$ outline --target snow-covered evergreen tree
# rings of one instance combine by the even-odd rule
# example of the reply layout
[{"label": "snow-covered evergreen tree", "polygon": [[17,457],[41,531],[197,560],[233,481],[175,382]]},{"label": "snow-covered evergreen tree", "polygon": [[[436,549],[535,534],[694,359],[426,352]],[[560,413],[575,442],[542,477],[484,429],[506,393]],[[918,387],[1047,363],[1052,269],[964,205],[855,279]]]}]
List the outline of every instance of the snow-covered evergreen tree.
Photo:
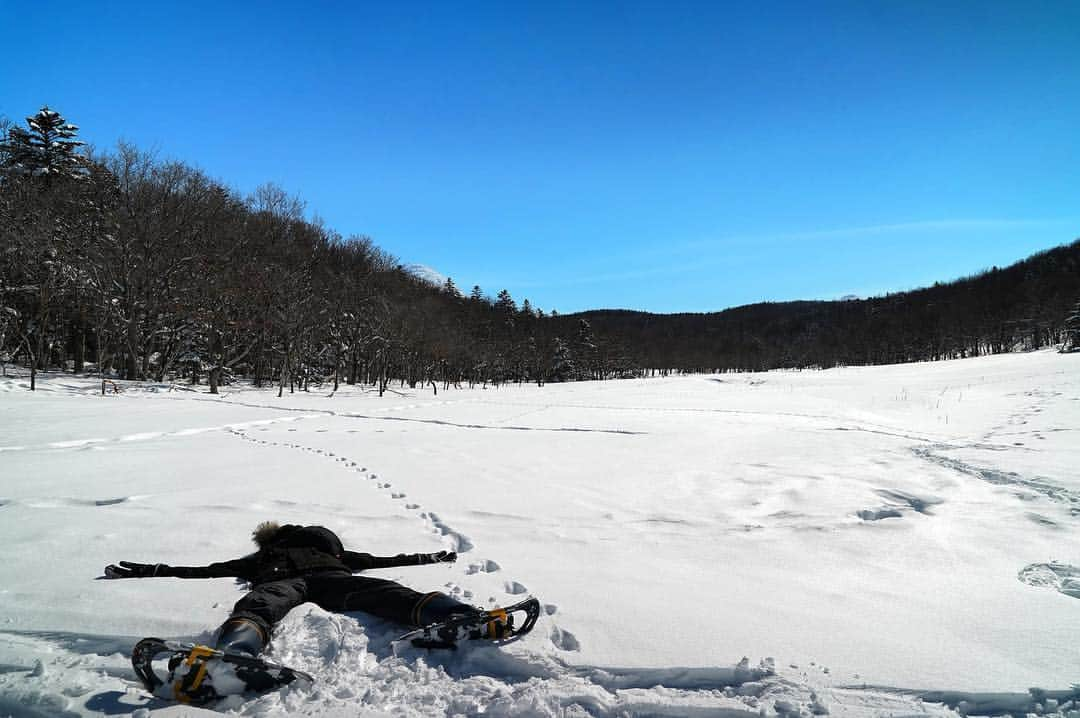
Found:
[{"label": "snow-covered evergreen tree", "polygon": [[517,309],[516,303],[507,289],[503,289],[497,295],[495,303],[495,307],[502,312],[508,314],[516,313]]},{"label": "snow-covered evergreen tree", "polygon": [[577,336],[574,348],[574,353],[578,360],[576,367],[581,378],[586,379],[599,379],[598,354],[598,346],[590,324],[586,319],[580,319]]},{"label": "snow-covered evergreen tree", "polygon": [[27,129],[15,126],[9,129],[2,148],[4,174],[24,175],[51,180],[58,177],[82,179],[88,175],[85,159],[76,149],[85,143],[77,139],[78,126],[69,123],[57,112],[45,106],[36,115],[26,118]]},{"label": "snow-covered evergreen tree", "polygon": [[7,158],[9,154],[8,147],[9,139],[8,141],[9,132],[12,126],[11,121],[6,117],[0,115],[0,167],[5,167],[8,163]]},{"label": "snow-covered evergreen tree", "polygon": [[8,286],[0,288],[0,306],[31,369],[30,388],[36,387],[36,371],[47,366],[52,349],[64,342],[62,324],[52,320],[69,297],[82,310],[82,293],[87,283],[85,250],[100,219],[82,189],[90,183],[75,183],[67,180],[83,180],[90,176],[87,160],[76,151],[83,143],[76,138],[78,127],[66,122],[58,112],[44,106],[36,115],[26,118],[26,128],[10,125],[0,143],[0,243],[7,267],[0,268],[8,277]]},{"label": "snow-covered evergreen tree", "polygon": [[566,381],[574,378],[576,373],[573,359],[571,351],[566,342],[560,337],[555,337],[552,345],[551,380],[557,382]]}]

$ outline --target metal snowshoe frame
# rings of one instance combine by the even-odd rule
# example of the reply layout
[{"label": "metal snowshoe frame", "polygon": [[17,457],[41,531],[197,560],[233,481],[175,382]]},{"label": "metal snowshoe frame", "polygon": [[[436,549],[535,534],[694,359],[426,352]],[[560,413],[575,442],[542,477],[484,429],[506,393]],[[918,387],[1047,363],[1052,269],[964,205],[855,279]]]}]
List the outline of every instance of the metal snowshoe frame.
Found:
[{"label": "metal snowshoe frame", "polygon": [[[220,697],[209,683],[205,683],[208,661],[217,660],[235,665],[238,675],[247,672],[247,676],[242,678],[252,690],[260,692],[274,689],[300,679],[314,683],[314,678],[308,673],[259,658],[225,652],[208,646],[150,637],[140,640],[132,650],[131,660],[134,671],[147,691],[153,693],[167,682],[154,671],[153,662],[163,655],[168,654],[170,673],[184,662],[188,667],[186,674],[172,684],[174,699],[186,703],[206,702]],[[531,597],[512,605],[440,622],[408,632],[393,642],[394,648],[404,642],[423,648],[456,650],[458,640],[483,639],[502,645],[514,641],[527,634],[533,629],[541,613],[541,606],[537,598]],[[492,620],[505,617],[505,629],[495,636],[492,631]],[[525,617],[519,626],[514,624],[517,613]]]},{"label": "metal snowshoe frame", "polygon": [[[464,639],[486,639],[501,645],[518,639],[531,631],[539,618],[541,609],[538,599],[531,597],[513,605],[451,619],[446,621],[433,623],[406,633],[393,642],[395,647],[406,642],[418,648],[456,650],[458,641]],[[491,635],[481,630],[500,614],[505,614],[506,630],[500,635]],[[515,626],[514,614],[524,614],[524,619],[520,626]],[[474,628],[477,635],[472,635]]]},{"label": "metal snowshoe frame", "polygon": [[182,703],[203,702],[219,697],[209,685],[203,686],[207,671],[207,661],[212,659],[236,665],[239,673],[245,669],[253,674],[261,673],[265,676],[254,689],[265,691],[290,683],[299,678],[311,682],[315,680],[310,674],[259,658],[229,653],[206,646],[156,638],[145,638],[138,642],[132,652],[132,667],[146,689],[152,693],[167,682],[154,671],[153,660],[164,654],[170,655],[169,667],[170,671],[183,662],[190,668],[181,679],[173,683],[173,697]]}]

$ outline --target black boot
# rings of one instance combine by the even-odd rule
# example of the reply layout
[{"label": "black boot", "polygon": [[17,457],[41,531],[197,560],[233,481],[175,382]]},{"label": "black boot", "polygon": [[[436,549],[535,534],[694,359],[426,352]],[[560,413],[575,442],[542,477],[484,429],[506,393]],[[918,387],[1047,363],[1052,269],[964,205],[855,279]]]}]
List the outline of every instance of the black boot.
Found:
[{"label": "black boot", "polygon": [[253,657],[258,656],[267,642],[267,637],[263,628],[250,619],[239,617],[234,617],[222,624],[215,648],[226,652],[244,654]]},{"label": "black boot", "polygon": [[426,595],[418,604],[414,610],[414,624],[421,627],[434,623],[442,622],[455,617],[477,614],[481,610],[463,603],[441,592],[435,592]]}]

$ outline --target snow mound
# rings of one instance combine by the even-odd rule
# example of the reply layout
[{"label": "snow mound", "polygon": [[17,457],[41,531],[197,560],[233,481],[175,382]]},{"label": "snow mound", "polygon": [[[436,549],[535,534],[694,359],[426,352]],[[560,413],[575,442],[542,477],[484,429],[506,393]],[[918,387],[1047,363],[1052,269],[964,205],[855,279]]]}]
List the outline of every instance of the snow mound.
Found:
[{"label": "snow mound", "polygon": [[440,716],[456,715],[525,716],[717,715],[755,717],[767,692],[765,681],[774,675],[770,660],[753,668],[747,659],[732,667],[698,668],[599,668],[571,665],[537,647],[543,644],[529,636],[500,647],[478,642],[453,651],[427,651],[408,648],[401,656],[394,653],[393,642],[402,628],[358,614],[335,614],[310,605],[292,612],[281,624],[267,654],[272,660],[316,675],[315,684],[294,684],[254,699],[228,696],[211,707],[262,716],[295,715],[353,715]]}]

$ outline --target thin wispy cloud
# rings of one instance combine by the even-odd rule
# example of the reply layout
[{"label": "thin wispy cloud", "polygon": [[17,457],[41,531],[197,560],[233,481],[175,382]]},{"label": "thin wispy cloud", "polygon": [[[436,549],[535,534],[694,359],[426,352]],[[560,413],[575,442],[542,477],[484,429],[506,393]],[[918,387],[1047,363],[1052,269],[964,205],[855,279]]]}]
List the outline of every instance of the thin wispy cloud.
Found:
[{"label": "thin wispy cloud", "polygon": [[532,277],[527,279],[510,277],[490,277],[489,282],[498,283],[523,289],[532,289],[566,287],[652,278],[689,272],[702,267],[700,262],[684,262],[671,264],[654,264],[646,268],[611,271],[587,272],[571,276],[563,275],[549,279]]},{"label": "thin wispy cloud", "polygon": [[881,224],[803,232],[787,233],[776,235],[766,235],[762,239],[814,239],[868,236],[926,231],[941,232],[999,231],[1024,229],[1046,228],[1078,223],[1076,219],[943,219]]},{"label": "thin wispy cloud", "polygon": [[1074,226],[1080,224],[1080,218],[1027,219],[968,218],[964,219],[943,219],[888,223],[826,229],[762,234],[742,234],[687,242],[676,245],[681,249],[698,249],[713,246],[737,246],[801,240],[844,239],[930,232],[937,233],[966,233],[975,231],[992,232]]},{"label": "thin wispy cloud", "polygon": [[[1080,224],[1078,219],[973,219],[969,218],[911,221],[828,229],[778,233],[733,235],[721,238],[660,245],[644,254],[653,258],[659,255],[670,257],[681,252],[709,249],[729,250],[794,241],[868,238],[918,233],[955,233],[1007,231],[1073,226]],[[601,271],[547,280],[532,278],[512,282],[515,286],[534,288],[566,286],[613,282],[683,274],[721,265],[730,265],[737,259],[731,254],[722,253],[695,257],[692,261],[652,262],[647,267],[627,268],[622,271]]]},{"label": "thin wispy cloud", "polygon": [[[576,272],[536,273],[523,276],[501,275],[481,278],[480,283],[485,288],[511,287],[516,295],[563,295],[578,288],[596,287],[605,292],[629,283],[675,287],[704,282],[715,288],[719,298],[708,309],[759,300],[830,299],[846,295],[870,296],[902,288],[909,288],[979,270],[993,262],[972,254],[970,265],[950,266],[936,273],[928,270],[916,276],[892,277],[868,269],[858,272],[841,271],[832,279],[821,275],[820,282],[799,281],[790,292],[779,291],[780,284],[766,291],[746,293],[744,277],[748,274],[783,274],[785,266],[802,266],[819,252],[829,252],[829,241],[854,243],[870,253],[889,245],[895,250],[897,239],[915,250],[928,242],[949,245],[954,241],[965,246],[981,236],[1000,242],[1004,238],[1032,235],[1074,236],[1070,229],[1080,226],[1080,218],[1019,219],[1005,218],[961,218],[907,221],[800,231],[753,234],[736,234],[693,241],[651,241],[646,249],[617,252],[592,264],[578,262]],[[843,286],[857,277],[865,283],[861,291]],[[730,293],[719,299],[720,290]],[[830,287],[815,286],[823,282]],[[872,283],[865,281],[873,274]]]}]

